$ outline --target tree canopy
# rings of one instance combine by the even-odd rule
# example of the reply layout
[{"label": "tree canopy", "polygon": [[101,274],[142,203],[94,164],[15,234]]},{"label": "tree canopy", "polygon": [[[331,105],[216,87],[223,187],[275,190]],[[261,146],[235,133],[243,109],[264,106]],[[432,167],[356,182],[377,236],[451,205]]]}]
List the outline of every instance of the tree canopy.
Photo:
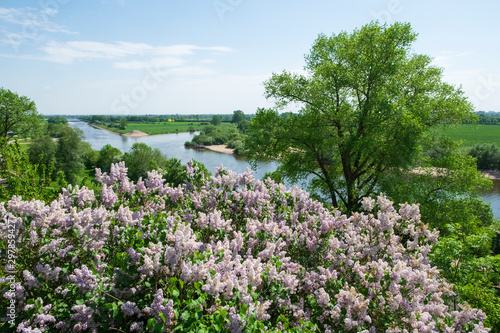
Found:
[{"label": "tree canopy", "polygon": [[222,119],[220,115],[213,115],[213,116],[210,122],[211,124],[216,126],[221,124],[222,120]]},{"label": "tree canopy", "polygon": [[147,176],[147,172],[153,170],[160,168],[164,168],[167,158],[158,148],[153,149],[144,143],[135,142],[132,146],[129,152],[127,152],[123,155],[123,159],[128,166],[128,170],[130,177],[134,180],[138,180],[141,176],[144,180]]},{"label": "tree canopy", "polygon": [[40,125],[40,116],[37,111],[35,103],[26,96],[19,96],[18,94],[4,88],[0,88],[0,137],[7,137],[10,131],[23,135],[27,135],[30,131],[39,127]]},{"label": "tree canopy", "polygon": [[59,138],[55,155],[57,162],[56,164],[58,169],[64,172],[66,179],[69,183],[76,184],[80,181],[82,175],[85,169],[84,159],[85,145],[83,141],[84,135],[80,129],[67,127],[63,129],[61,138]]},{"label": "tree canopy", "polygon": [[[310,52],[306,57],[305,75],[285,71],[280,74],[274,74],[265,82],[266,98],[275,99],[276,107],[272,109],[260,109],[249,130],[250,136],[247,146],[253,159],[265,157],[281,160],[280,172],[290,180],[311,179],[311,191],[330,199],[333,205],[351,211],[355,210],[360,206],[362,198],[371,195],[380,190],[378,184],[383,175],[392,170],[408,170],[414,167],[422,152],[422,141],[432,133],[432,129],[447,124],[473,119],[472,107],[460,89],[442,81],[442,69],[431,65],[432,57],[413,53],[411,46],[417,35],[407,23],[384,25],[373,22],[351,32],[344,32],[328,37],[322,34],[315,41]],[[290,106],[299,106],[298,112],[281,114],[277,111]]]},{"label": "tree canopy", "polygon": [[245,120],[245,116],[243,111],[239,110],[235,110],[234,112],[233,110],[232,120],[231,118],[231,123],[236,123],[236,124],[243,120]]}]

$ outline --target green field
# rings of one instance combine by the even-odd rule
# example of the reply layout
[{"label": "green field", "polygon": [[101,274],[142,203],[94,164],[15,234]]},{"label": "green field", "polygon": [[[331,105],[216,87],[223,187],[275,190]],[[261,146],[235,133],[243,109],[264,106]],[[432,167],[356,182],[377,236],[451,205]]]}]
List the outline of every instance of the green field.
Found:
[{"label": "green field", "polygon": [[454,140],[461,140],[464,147],[471,147],[478,144],[488,144],[495,143],[500,146],[500,125],[463,125],[456,128],[446,130],[445,134],[449,136]]},{"label": "green field", "polygon": [[114,127],[99,125],[97,126],[105,128],[114,132],[122,134],[130,132],[134,130],[142,131],[142,132],[153,135],[154,134],[160,134],[180,132],[188,132],[191,127],[196,130],[200,130],[204,127],[203,122],[161,122],[141,123],[137,123],[129,122],[124,130]]}]

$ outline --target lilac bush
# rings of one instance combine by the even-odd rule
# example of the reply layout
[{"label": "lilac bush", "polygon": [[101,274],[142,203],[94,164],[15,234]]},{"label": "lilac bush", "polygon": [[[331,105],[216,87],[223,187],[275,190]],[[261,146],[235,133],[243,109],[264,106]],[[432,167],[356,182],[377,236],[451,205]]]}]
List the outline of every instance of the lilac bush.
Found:
[{"label": "lilac bush", "polygon": [[271,180],[255,181],[250,171],[238,175],[221,167],[208,179],[193,162],[185,166],[189,181],[175,188],[168,186],[157,171],[148,172],[148,178],[134,183],[127,178],[127,169],[122,161],[112,166],[109,174],[96,171],[96,179],[103,187],[98,195],[89,189],[69,186],[50,204],[35,200],[28,202],[19,197],[0,203],[2,229],[1,240],[4,250],[9,239],[15,239],[17,252],[14,283],[3,275],[2,310],[14,301],[15,321],[5,315],[3,325],[19,332],[59,331],[64,332],[96,332],[114,330],[125,332],[157,331],[162,332],[259,332],[263,331],[314,332],[488,332],[483,323],[485,316],[483,312],[455,302],[452,288],[429,262],[428,253],[439,235],[420,221],[419,206],[403,204],[398,210],[382,195],[375,199],[365,198],[362,205],[365,211],[348,216],[327,208],[295,186],[289,190]]}]

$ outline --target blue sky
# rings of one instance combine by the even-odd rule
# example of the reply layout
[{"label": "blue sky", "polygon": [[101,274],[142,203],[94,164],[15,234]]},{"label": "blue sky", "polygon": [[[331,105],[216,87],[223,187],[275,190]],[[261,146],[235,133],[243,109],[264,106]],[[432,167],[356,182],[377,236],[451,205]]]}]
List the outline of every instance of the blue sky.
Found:
[{"label": "blue sky", "polygon": [[305,56],[319,33],[332,34],[352,30],[374,20],[391,23],[397,21],[410,23],[419,36],[413,47],[415,52],[433,56],[435,64],[445,68],[444,79],[449,83],[460,85],[478,110],[500,111],[500,19],[500,3],[495,1],[362,0],[358,1],[226,0],[42,0],[38,1],[2,0],[0,4],[0,86],[34,99],[41,114],[173,114],[232,113],[236,108],[252,114],[259,107],[270,107],[273,101],[266,101],[262,84],[272,73],[284,70],[302,72]]}]

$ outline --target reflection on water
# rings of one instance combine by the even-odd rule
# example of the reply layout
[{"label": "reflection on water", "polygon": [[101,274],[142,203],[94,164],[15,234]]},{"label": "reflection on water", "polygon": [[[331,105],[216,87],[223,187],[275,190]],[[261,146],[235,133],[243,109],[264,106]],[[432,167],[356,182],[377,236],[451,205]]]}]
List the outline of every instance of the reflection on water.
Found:
[{"label": "reflection on water", "polygon": [[484,200],[484,201],[489,202],[491,203],[491,207],[493,211],[495,218],[500,218],[500,180],[496,179],[498,180],[493,180],[493,187],[489,191],[485,192],[481,195]]},{"label": "reflection on water", "polygon": [[[85,136],[85,141],[89,142],[93,149],[99,150],[108,143],[124,152],[129,151],[132,145],[137,142],[141,142],[145,143],[153,148],[157,148],[169,158],[174,157],[179,159],[184,163],[188,163],[192,158],[204,164],[210,172],[214,172],[216,168],[222,165],[228,169],[238,173],[245,172],[250,166],[245,158],[206,150],[187,148],[184,147],[184,142],[192,140],[194,134],[190,133],[178,133],[155,135],[136,138],[119,135],[102,130],[97,129],[78,120],[70,120],[70,125],[75,128],[80,128],[83,132]],[[495,217],[500,219],[500,180],[494,180],[492,189],[482,194],[483,200],[490,202]],[[261,179],[266,172],[271,172],[275,170],[277,166],[277,162],[260,162],[257,169],[254,173],[255,179]]]},{"label": "reflection on water", "polygon": [[[224,167],[237,173],[245,172],[250,166],[245,158],[201,149],[185,148],[184,143],[193,139],[194,133],[179,133],[163,134],[140,137],[137,138],[119,135],[95,128],[83,122],[73,119],[69,121],[71,127],[81,129],[84,134],[86,142],[89,142],[93,149],[100,150],[104,145],[109,144],[119,149],[123,152],[129,151],[132,145],[137,142],[142,142],[153,148],[157,148],[169,158],[174,157],[180,159],[183,164],[187,163],[192,159],[196,160],[204,164],[208,170],[214,173],[215,169],[223,165]],[[266,172],[271,172],[275,170],[277,166],[276,162],[259,162],[257,170],[254,171],[254,177],[259,180],[264,176]]]}]

